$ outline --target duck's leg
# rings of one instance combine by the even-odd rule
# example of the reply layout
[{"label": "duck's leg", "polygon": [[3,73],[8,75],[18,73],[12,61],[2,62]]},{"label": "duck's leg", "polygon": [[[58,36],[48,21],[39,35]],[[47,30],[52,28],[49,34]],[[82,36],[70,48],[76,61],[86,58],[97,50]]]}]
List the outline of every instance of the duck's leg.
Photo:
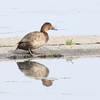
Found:
[{"label": "duck's leg", "polygon": [[28,49],[29,53],[31,56],[39,54],[40,53],[33,52],[29,47]]},{"label": "duck's leg", "polygon": [[35,53],[31,50],[30,50],[32,54]]},{"label": "duck's leg", "polygon": [[32,54],[36,54],[34,55],[40,54],[35,52],[34,51],[30,50]]},{"label": "duck's leg", "polygon": [[32,52],[30,48],[28,48],[29,53],[32,57],[33,56]]}]

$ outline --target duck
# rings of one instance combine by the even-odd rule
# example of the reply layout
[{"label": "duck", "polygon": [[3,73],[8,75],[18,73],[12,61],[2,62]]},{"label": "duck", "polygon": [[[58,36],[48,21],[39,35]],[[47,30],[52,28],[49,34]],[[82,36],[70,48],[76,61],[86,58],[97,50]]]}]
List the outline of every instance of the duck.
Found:
[{"label": "duck", "polygon": [[37,31],[31,32],[25,35],[18,43],[17,47],[15,51],[18,49],[27,50],[32,57],[34,52],[33,51],[33,49],[36,49],[44,45],[48,42],[49,38],[49,36],[47,32],[49,30],[57,30],[57,29],[53,27],[51,23],[47,22],[45,22],[41,27],[40,31]]}]

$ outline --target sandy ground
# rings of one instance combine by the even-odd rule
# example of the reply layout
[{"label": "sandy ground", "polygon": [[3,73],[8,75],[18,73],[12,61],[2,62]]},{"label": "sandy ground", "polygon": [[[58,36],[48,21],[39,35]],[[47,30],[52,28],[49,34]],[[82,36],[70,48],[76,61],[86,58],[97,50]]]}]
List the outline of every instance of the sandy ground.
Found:
[{"label": "sandy ground", "polygon": [[[44,55],[46,55],[46,56],[51,57],[52,57],[52,56],[49,56],[48,55],[53,55],[53,57],[59,57],[60,56],[62,55],[62,58],[75,57],[76,59],[76,57],[80,58],[95,57],[99,57],[100,55],[100,35],[80,35],[76,36],[72,35],[74,36],[50,36],[50,38],[47,44],[44,46],[38,49],[33,50],[37,53],[38,53],[37,56]],[[27,54],[27,51],[21,50],[19,50],[15,51],[16,47],[17,47],[17,43],[23,38],[21,37],[15,37],[11,38],[0,38],[0,61],[7,60],[12,60],[12,58],[21,59],[19,58],[24,58],[28,56],[29,58],[29,54]],[[66,45],[66,41],[73,39],[73,43],[74,42],[76,43],[73,45]],[[36,57],[36,56],[36,55],[32,58],[38,58],[40,57]]]}]

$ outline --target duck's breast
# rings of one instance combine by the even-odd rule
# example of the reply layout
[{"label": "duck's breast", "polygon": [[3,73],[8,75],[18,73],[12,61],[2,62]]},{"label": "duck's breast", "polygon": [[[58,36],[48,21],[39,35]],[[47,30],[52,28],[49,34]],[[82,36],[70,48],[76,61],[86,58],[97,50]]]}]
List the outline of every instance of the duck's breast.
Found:
[{"label": "duck's breast", "polygon": [[46,44],[49,38],[47,33],[38,32],[35,36],[35,37],[34,39],[34,35],[32,41],[30,42],[32,46],[33,49],[40,47]]}]

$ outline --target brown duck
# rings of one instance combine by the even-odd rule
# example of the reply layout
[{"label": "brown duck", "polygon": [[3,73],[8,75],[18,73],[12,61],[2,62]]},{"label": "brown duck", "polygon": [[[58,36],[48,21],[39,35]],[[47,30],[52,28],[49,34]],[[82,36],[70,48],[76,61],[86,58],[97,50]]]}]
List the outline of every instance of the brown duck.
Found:
[{"label": "brown duck", "polygon": [[52,24],[47,22],[43,24],[40,31],[31,32],[24,36],[21,41],[18,42],[18,46],[17,46],[16,50],[19,49],[28,50],[30,55],[33,55],[33,51],[32,50],[40,47],[46,44],[49,39],[48,33],[45,31],[52,30],[58,30],[56,29],[51,25]]}]

